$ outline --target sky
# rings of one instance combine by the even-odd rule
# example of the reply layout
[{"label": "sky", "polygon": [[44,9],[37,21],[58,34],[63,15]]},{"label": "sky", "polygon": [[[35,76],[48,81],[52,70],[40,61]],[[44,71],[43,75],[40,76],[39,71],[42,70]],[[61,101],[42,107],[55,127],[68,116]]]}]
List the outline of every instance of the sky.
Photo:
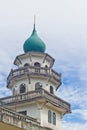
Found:
[{"label": "sky", "polygon": [[55,63],[53,68],[58,72],[62,74],[62,84],[57,92],[57,95],[67,101],[71,104],[72,112],[72,113],[64,116],[62,123],[62,130],[68,130],[66,129],[73,130],[87,130],[87,0],[33,0],[0,0],[0,98],[6,96],[10,95],[11,93],[6,87],[6,79],[11,69],[16,67],[13,64],[15,57],[23,53],[23,45],[26,39],[31,35],[33,27],[34,15],[36,15],[36,29],[40,38],[43,40],[46,45],[46,53],[50,54],[51,56],[55,58]]}]

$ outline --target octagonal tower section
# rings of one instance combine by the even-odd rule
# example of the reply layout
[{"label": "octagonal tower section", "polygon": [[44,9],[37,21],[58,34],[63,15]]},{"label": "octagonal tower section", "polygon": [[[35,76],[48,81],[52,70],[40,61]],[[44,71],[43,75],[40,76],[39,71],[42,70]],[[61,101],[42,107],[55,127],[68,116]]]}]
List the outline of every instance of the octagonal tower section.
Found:
[{"label": "octagonal tower section", "polygon": [[25,92],[33,91],[39,88],[39,87],[46,90],[47,91],[53,94],[56,94],[56,91],[61,84],[61,74],[57,73],[56,71],[52,69],[53,63],[54,65],[54,60],[51,56],[46,53],[36,52],[30,52],[28,53],[27,53],[17,56],[14,62],[15,65],[17,65],[18,69],[13,70],[13,68],[11,71],[7,79],[7,87],[11,89],[13,93],[13,95],[20,94],[21,92],[21,86],[25,86]]}]

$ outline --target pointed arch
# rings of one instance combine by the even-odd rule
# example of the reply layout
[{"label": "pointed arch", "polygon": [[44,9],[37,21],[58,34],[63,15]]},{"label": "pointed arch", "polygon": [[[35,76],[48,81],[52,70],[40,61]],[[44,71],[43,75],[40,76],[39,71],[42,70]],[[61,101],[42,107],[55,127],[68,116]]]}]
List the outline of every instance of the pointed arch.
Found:
[{"label": "pointed arch", "polygon": [[13,88],[13,95],[15,95],[15,88]]},{"label": "pointed arch", "polygon": [[50,93],[53,94],[54,93],[53,86],[50,86]]},{"label": "pointed arch", "polygon": [[41,88],[42,88],[42,84],[40,82],[36,82],[38,83],[35,83],[35,90],[37,90]]},{"label": "pointed arch", "polygon": [[40,63],[39,62],[35,62],[34,65],[36,67],[40,67]]},{"label": "pointed arch", "polygon": [[48,122],[51,123],[52,115],[51,110],[48,110]]},{"label": "pointed arch", "polygon": [[25,63],[24,66],[25,67],[29,67],[29,63]]},{"label": "pointed arch", "polygon": [[21,84],[20,87],[20,93],[25,93],[26,91],[26,85],[25,84]]},{"label": "pointed arch", "polygon": [[35,62],[34,65],[35,69],[36,70],[34,71],[39,73],[40,72],[40,68],[41,66],[39,62]]},{"label": "pointed arch", "polygon": [[53,124],[56,125],[56,115],[54,111],[53,114]]}]

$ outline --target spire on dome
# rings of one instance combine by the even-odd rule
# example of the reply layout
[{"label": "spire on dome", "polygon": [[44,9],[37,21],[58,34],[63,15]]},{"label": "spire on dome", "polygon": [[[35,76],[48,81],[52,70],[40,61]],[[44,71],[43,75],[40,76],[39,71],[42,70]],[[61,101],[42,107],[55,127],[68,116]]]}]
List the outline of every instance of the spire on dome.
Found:
[{"label": "spire on dome", "polygon": [[36,16],[34,14],[34,25],[32,34],[36,32]]},{"label": "spire on dome", "polygon": [[34,31],[35,29],[36,25],[35,27],[36,23],[36,16],[34,14]]}]

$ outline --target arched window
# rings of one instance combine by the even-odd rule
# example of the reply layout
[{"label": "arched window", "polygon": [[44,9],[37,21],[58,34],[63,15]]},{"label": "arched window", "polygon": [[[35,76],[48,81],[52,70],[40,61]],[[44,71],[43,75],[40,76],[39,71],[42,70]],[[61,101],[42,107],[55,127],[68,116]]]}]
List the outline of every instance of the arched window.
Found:
[{"label": "arched window", "polygon": [[47,64],[46,66],[45,64],[45,70],[47,73],[48,68]]},{"label": "arched window", "polygon": [[30,64],[26,63],[25,62],[24,67],[29,67],[29,65]]},{"label": "arched window", "polygon": [[15,88],[13,88],[13,95],[15,95]]},{"label": "arched window", "polygon": [[39,90],[37,89],[42,88],[42,84],[39,82],[38,81],[35,85],[35,90]]},{"label": "arched window", "polygon": [[54,87],[50,86],[50,93],[53,94],[54,92],[53,88]]},{"label": "arched window", "polygon": [[51,123],[52,115],[50,110],[48,110],[48,122]]},{"label": "arched window", "polygon": [[36,67],[40,67],[40,63],[39,62],[35,62],[34,65]]},{"label": "arched window", "polygon": [[45,64],[45,68],[48,68],[47,64],[46,66]]},{"label": "arched window", "polygon": [[25,93],[26,91],[26,85],[25,84],[21,84],[20,87],[20,93]]},{"label": "arched window", "polygon": [[40,72],[40,63],[39,62],[35,62],[34,64],[35,70],[35,72]]},{"label": "arched window", "polygon": [[54,111],[53,114],[53,124],[56,125],[56,115]]}]

